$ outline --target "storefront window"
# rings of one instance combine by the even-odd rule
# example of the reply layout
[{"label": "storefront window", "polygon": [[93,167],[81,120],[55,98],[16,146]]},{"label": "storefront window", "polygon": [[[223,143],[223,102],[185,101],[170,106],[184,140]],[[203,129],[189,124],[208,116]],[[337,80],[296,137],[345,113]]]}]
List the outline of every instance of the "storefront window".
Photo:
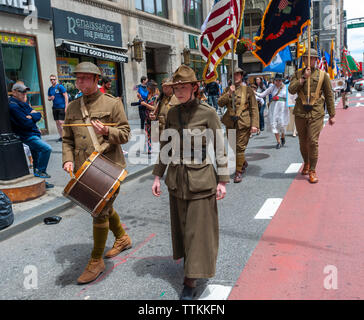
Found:
[{"label": "storefront window", "polygon": [[40,130],[46,130],[45,121],[44,105],[42,101],[38,71],[38,65],[35,38],[18,35],[4,34],[0,32],[0,44],[2,47],[6,79],[8,94],[10,95],[13,84],[17,81],[22,81],[31,89],[28,93],[28,101],[31,105],[33,109],[42,113],[42,119],[37,124]]},{"label": "storefront window", "polygon": [[75,85],[76,79],[73,73],[74,69],[79,63],[87,61],[91,62],[97,65],[100,69],[103,76],[109,77],[112,81],[112,85],[111,89],[109,93],[115,96],[119,96],[117,62],[98,60],[91,57],[83,56],[78,56],[73,54],[58,50],[57,53],[57,66],[58,76],[59,80],[66,89],[73,99],[78,92],[78,90]]}]

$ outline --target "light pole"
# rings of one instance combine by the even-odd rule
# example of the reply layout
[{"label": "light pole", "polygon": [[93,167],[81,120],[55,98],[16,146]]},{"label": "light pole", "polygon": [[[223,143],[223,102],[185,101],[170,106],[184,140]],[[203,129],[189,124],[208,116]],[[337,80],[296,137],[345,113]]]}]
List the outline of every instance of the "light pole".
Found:
[{"label": "light pole", "polygon": [[8,95],[5,75],[5,71],[1,43],[0,46],[0,180],[10,180],[29,175],[29,171],[22,143],[12,131],[11,128],[8,100]]}]

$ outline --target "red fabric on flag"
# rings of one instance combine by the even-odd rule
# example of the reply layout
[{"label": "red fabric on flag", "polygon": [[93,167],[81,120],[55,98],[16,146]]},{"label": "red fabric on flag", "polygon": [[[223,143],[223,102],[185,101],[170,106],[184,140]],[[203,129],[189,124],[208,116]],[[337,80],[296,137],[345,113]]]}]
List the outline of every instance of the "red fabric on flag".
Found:
[{"label": "red fabric on flag", "polygon": [[215,3],[210,12],[202,28],[202,33],[200,37],[200,50],[204,59],[206,62],[206,66],[203,73],[203,79],[208,83],[215,80],[217,77],[216,69],[218,65],[225,56],[232,51],[232,40],[234,49],[236,48],[237,41],[240,35],[241,27],[245,4],[245,0],[220,0]]}]

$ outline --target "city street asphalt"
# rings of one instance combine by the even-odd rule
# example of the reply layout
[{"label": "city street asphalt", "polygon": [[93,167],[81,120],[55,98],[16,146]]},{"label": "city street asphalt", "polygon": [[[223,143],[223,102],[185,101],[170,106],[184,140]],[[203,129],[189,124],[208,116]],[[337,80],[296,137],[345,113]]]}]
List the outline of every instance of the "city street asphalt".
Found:
[{"label": "city street asphalt", "polygon": [[[2,261],[6,261],[7,267],[2,269],[0,299],[61,300],[177,300],[182,289],[183,273],[183,260],[173,261],[172,256],[168,192],[163,182],[161,198],[155,198],[151,191],[153,176],[148,172],[123,184],[119,195],[115,202],[115,207],[125,228],[133,242],[133,247],[110,260],[106,260],[106,271],[95,281],[87,285],[77,285],[76,281],[88,262],[92,248],[92,218],[83,210],[75,206],[57,214],[63,218],[59,224],[51,225],[39,224],[0,243]],[[198,281],[198,296],[206,292],[206,287],[220,286],[230,289],[235,286],[240,275],[267,227],[271,221],[270,217],[258,218],[257,214],[268,199],[283,200],[292,182],[300,176],[296,174],[302,161],[299,151],[298,138],[288,134],[286,145],[279,150],[275,149],[275,139],[272,133],[265,131],[250,140],[246,155],[249,166],[241,184],[227,184],[227,193],[226,198],[218,202],[220,240],[216,276],[208,281]],[[61,144],[49,139],[54,149],[49,169],[53,177],[48,181],[62,188],[68,181],[68,176],[61,169],[60,160]],[[28,270],[35,270],[35,279],[31,286],[27,285],[30,275]],[[106,250],[112,247],[114,239],[110,231]],[[364,106],[355,100],[353,107]],[[360,100],[359,93],[354,92],[353,96]],[[298,169],[289,171],[293,164]]]}]

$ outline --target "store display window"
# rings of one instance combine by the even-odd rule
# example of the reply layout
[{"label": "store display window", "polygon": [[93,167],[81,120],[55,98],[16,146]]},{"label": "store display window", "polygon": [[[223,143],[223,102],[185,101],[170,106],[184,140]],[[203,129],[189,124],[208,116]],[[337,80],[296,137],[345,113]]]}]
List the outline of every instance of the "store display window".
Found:
[{"label": "store display window", "polygon": [[36,46],[36,42],[35,38],[21,35],[0,33],[0,44],[2,47],[5,72],[8,94],[11,95],[11,90],[14,83],[18,81],[22,81],[30,88],[30,92],[28,92],[28,101],[33,109],[42,113],[42,119],[37,124],[40,130],[46,130],[45,114],[44,109],[44,104],[42,97],[40,84]]}]

